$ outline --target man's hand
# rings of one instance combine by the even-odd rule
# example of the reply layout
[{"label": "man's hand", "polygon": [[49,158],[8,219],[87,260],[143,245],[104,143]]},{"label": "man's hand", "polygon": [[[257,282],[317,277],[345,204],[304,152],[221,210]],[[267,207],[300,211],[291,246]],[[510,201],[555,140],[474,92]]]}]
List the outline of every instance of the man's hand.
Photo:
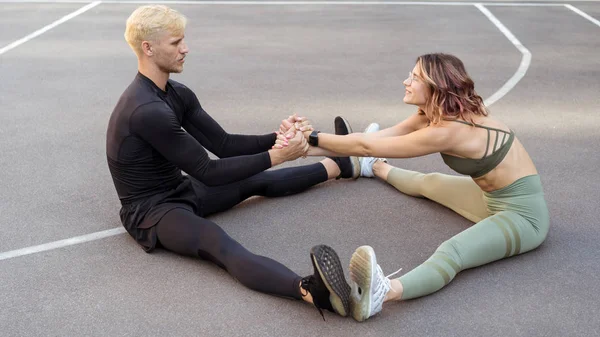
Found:
[{"label": "man's hand", "polygon": [[286,154],[286,161],[294,160],[300,157],[304,157],[308,151],[309,145],[307,141],[301,132],[295,132],[292,138],[288,138],[289,135],[285,137],[287,144],[280,150]]},{"label": "man's hand", "polygon": [[296,131],[296,130],[292,128],[292,129],[285,134],[278,134],[275,143],[272,148],[273,149],[281,149],[288,146],[289,144],[289,140],[295,137],[297,132]]},{"label": "man's hand", "polygon": [[300,157],[305,157],[309,149],[309,145],[301,132],[296,132],[292,130],[294,132],[290,132],[286,135],[279,134],[275,145],[273,147],[269,152],[273,166],[286,161],[294,160]]}]

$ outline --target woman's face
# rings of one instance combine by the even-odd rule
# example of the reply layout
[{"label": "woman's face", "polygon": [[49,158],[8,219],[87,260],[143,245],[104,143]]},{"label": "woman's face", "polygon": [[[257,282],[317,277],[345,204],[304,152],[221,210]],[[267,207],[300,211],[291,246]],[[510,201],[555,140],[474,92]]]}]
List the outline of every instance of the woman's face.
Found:
[{"label": "woman's face", "polygon": [[413,70],[409,74],[409,76],[403,83],[405,87],[405,95],[403,99],[404,103],[419,106],[422,110],[425,107],[427,100],[430,96],[430,91],[429,87],[422,78],[421,73],[419,68],[416,64]]}]

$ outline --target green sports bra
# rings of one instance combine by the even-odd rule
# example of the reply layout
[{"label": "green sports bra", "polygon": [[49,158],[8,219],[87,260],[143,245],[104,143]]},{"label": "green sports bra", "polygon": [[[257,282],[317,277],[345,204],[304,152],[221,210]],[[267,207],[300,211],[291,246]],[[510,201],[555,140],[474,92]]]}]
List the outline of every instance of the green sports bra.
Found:
[{"label": "green sports bra", "polygon": [[[486,149],[485,153],[481,159],[463,158],[441,153],[444,162],[452,169],[458,173],[462,174],[469,175],[473,178],[477,178],[482,176],[494,169],[504,158],[510,149],[514,139],[514,131],[507,132],[499,129],[483,126],[475,123],[474,126],[486,129],[488,134],[488,140],[486,144]],[[496,137],[493,148],[490,155],[488,157],[488,153],[490,145],[490,135],[491,131],[496,131]],[[451,120],[453,121],[468,125],[472,125],[474,124],[459,120]],[[498,140],[500,137],[501,132],[503,136],[498,149]],[[505,142],[506,137],[508,134],[508,140]]]}]

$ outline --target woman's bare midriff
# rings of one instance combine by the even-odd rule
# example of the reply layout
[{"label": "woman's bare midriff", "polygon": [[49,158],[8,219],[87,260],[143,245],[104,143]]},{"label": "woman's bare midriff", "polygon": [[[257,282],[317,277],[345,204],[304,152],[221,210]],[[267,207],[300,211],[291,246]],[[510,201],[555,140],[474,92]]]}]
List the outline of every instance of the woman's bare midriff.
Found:
[{"label": "woman's bare midriff", "polygon": [[510,149],[500,164],[490,172],[481,177],[475,178],[473,180],[484,192],[491,192],[500,189],[509,185],[517,180],[526,176],[537,174],[537,171],[530,157],[523,146],[516,137]]}]

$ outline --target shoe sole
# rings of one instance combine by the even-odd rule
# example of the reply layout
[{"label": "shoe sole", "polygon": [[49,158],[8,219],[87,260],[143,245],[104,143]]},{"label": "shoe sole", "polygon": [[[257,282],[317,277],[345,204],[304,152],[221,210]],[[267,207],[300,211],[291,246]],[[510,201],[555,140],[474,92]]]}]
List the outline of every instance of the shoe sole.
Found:
[{"label": "shoe sole", "polygon": [[350,156],[349,158],[351,162],[353,172],[351,177],[352,179],[356,179],[360,176],[360,172],[361,168],[359,158],[354,156]]},{"label": "shoe sole", "polygon": [[[369,246],[360,246],[353,254],[350,261],[350,276],[352,283],[351,309],[353,318],[357,321],[361,322],[369,318],[369,315],[371,311],[371,291],[373,279],[372,272],[375,261],[375,254],[373,249]],[[360,287],[361,292],[359,295],[357,287]]]},{"label": "shoe sole", "polygon": [[334,310],[341,316],[346,317],[350,311],[350,293],[351,289],[345,278],[342,265],[336,252],[330,247],[323,245],[319,245],[311,248],[311,257],[316,268],[330,293],[330,302]]},{"label": "shoe sole", "polygon": [[[353,133],[352,128],[347,120],[341,116],[337,116],[334,120],[335,135],[345,135]],[[352,175],[351,179],[357,179],[360,175],[360,165],[359,158],[354,156],[348,156],[351,162],[352,168]],[[338,124],[342,124],[345,130],[341,130],[341,128],[338,128]]]}]

